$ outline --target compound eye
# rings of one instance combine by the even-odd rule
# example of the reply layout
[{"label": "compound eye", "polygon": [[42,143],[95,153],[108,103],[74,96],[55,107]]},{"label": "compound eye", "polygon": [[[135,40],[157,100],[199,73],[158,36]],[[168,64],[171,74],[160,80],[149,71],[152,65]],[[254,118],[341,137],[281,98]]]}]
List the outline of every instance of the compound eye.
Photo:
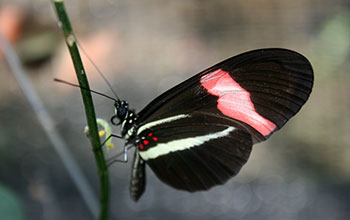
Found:
[{"label": "compound eye", "polygon": [[117,116],[119,115],[114,115],[110,120],[113,125],[120,125],[121,123],[121,121],[119,117]]}]

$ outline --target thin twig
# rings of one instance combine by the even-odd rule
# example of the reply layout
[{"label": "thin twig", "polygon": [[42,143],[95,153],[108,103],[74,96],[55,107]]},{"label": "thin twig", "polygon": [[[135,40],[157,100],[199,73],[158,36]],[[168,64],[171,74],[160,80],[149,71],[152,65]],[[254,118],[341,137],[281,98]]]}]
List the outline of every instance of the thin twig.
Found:
[{"label": "thin twig", "polygon": [[98,169],[100,180],[100,208],[101,206],[100,215],[100,220],[106,220],[108,216],[109,202],[109,175],[106,163],[102,149],[98,133],[95,112],[91,94],[89,90],[89,86],[85,72],[79,53],[77,45],[75,36],[72,29],[69,19],[64,6],[63,0],[54,0],[53,3],[55,9],[58,17],[58,23],[64,34],[65,40],[69,50],[72,59],[79,84],[81,87],[81,92],[86,114],[87,122],[89,129],[89,135],[93,150]]}]

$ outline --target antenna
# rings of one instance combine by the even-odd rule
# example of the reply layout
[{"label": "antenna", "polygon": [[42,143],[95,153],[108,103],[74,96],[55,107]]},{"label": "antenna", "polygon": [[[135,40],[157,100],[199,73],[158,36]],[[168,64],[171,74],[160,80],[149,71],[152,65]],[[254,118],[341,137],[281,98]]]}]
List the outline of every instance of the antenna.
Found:
[{"label": "antenna", "polygon": [[78,38],[75,38],[78,45],[88,59],[90,63],[91,63],[102,78],[105,82],[114,95],[118,100],[120,100],[117,94],[114,90],[109,82],[102,72],[93,61],[87,53],[80,43],[77,39]]},{"label": "antenna", "polygon": [[71,86],[80,88],[91,92],[95,94],[100,95],[104,97],[112,100],[116,102],[120,102],[120,100],[118,99],[116,99],[107,95],[93,90],[83,87],[80,86],[76,84],[71,83],[67,81],[55,78],[54,77],[54,81],[61,83],[63,83]]}]

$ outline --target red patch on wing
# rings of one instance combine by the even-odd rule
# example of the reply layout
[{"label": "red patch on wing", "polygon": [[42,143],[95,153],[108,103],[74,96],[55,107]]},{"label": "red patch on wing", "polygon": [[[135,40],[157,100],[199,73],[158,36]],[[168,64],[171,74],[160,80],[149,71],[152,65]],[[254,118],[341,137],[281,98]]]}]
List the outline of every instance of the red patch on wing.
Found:
[{"label": "red patch on wing", "polygon": [[215,71],[206,75],[201,78],[200,82],[205,89],[211,94],[219,97],[218,102],[217,108],[225,115],[235,119],[243,122],[249,125],[255,129],[260,133],[265,136],[269,135],[276,127],[274,123],[268,120],[257,113],[253,103],[250,97],[249,92],[244,89],[236,82],[232,78],[229,73],[219,69]]}]

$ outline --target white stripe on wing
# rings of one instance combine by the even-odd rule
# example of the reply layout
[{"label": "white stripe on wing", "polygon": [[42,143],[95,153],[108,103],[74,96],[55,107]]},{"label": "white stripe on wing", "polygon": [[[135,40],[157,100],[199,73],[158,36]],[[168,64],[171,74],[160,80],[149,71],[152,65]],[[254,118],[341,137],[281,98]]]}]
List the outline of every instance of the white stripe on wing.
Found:
[{"label": "white stripe on wing", "polygon": [[138,135],[143,131],[150,128],[160,124],[166,123],[180,119],[190,117],[190,115],[186,114],[182,114],[178,115],[162,119],[151,122],[141,126],[137,131],[137,135]]},{"label": "white stripe on wing", "polygon": [[154,159],[160,156],[165,155],[172,152],[185,150],[193,147],[198,146],[208,141],[222,137],[226,136],[232,131],[236,129],[233,127],[229,127],[224,130],[219,132],[209,134],[201,136],[191,137],[172,141],[165,143],[161,143],[145,151],[140,151],[139,153],[142,159],[145,160]]}]

